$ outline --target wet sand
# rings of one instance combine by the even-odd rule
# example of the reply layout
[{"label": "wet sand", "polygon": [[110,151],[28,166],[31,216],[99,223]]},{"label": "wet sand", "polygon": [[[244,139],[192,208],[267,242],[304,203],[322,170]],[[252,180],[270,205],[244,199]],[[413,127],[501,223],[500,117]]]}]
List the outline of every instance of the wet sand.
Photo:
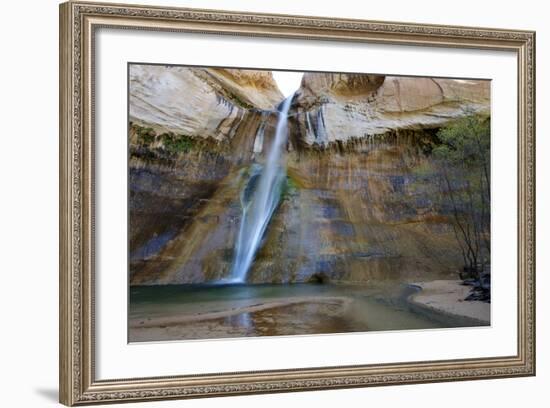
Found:
[{"label": "wet sand", "polygon": [[344,332],[350,331],[353,327],[348,327],[347,320],[342,318],[352,300],[340,297],[304,297],[282,299],[221,311],[217,311],[178,316],[168,316],[143,319],[130,319],[130,341],[132,342],[236,337],[286,335],[310,333],[318,334]]}]

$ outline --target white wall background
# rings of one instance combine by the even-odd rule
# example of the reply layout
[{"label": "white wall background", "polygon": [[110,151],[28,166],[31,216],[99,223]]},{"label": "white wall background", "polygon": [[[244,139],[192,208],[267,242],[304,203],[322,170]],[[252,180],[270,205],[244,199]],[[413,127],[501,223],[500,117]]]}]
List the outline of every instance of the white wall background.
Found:
[{"label": "white wall background", "polygon": [[[0,372],[3,386],[0,392],[0,405],[8,407],[22,406],[37,407],[57,405],[57,326],[58,182],[58,35],[57,0],[28,0],[3,4],[0,20],[0,119],[0,187],[0,271],[2,278],[0,290]],[[534,378],[494,380],[256,396],[134,404],[130,406],[201,407],[277,407],[291,404],[295,406],[385,406],[438,407],[497,406],[502,407],[543,406],[550,378],[550,360],[547,348],[550,343],[550,329],[543,311],[550,309],[550,297],[543,292],[549,285],[550,254],[544,250],[550,240],[550,219],[544,209],[550,207],[550,190],[544,176],[550,173],[550,161],[543,156],[550,146],[548,137],[550,98],[543,90],[549,89],[550,55],[546,52],[550,45],[550,30],[545,3],[535,0],[487,2],[464,0],[460,2],[388,0],[375,2],[348,0],[325,2],[314,0],[279,0],[275,3],[250,0],[150,0],[156,3],[205,8],[431,23],[527,29],[537,30],[537,134],[538,273],[537,277],[538,375]]]}]

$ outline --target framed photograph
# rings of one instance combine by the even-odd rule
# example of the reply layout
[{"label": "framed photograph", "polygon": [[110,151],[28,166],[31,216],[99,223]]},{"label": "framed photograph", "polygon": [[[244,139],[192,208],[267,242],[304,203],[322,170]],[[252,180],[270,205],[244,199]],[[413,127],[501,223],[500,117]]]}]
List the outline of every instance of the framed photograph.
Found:
[{"label": "framed photograph", "polygon": [[70,2],[60,5],[60,402],[72,405],[523,376],[535,375],[535,94],[535,32],[128,5]]}]

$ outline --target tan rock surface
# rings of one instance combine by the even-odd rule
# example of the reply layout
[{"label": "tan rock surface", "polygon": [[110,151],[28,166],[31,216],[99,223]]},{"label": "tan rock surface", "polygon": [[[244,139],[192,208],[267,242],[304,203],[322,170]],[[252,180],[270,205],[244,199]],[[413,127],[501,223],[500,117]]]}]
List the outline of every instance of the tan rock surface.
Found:
[{"label": "tan rock surface", "polygon": [[420,130],[440,127],[461,116],[467,111],[484,114],[490,114],[490,82],[481,80],[464,80],[368,75],[353,74],[353,75],[306,73],[295,101],[294,120],[299,129],[301,140],[305,146],[325,146],[337,142],[347,142],[356,139],[369,139],[392,132],[397,133],[402,130]]},{"label": "tan rock surface", "polygon": [[305,73],[300,88],[300,97],[303,99],[310,99],[311,103],[315,103],[320,96],[330,96],[339,99],[361,98],[368,97],[382,85],[384,81],[384,76],[378,75],[351,74],[339,73]]},{"label": "tan rock surface", "polygon": [[283,98],[274,81],[270,72],[266,71],[227,70],[223,69],[208,69],[153,65],[132,65],[129,72],[130,88],[130,121],[145,126],[151,127],[159,133],[169,132],[202,138],[211,138],[217,140],[232,139],[238,126],[251,110],[272,110]]}]

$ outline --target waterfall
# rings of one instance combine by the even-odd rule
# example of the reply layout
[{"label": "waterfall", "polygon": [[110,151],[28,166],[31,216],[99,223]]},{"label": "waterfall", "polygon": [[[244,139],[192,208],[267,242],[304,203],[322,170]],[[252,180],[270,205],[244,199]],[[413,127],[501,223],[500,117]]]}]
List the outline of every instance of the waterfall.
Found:
[{"label": "waterfall", "polygon": [[259,177],[253,177],[241,194],[242,216],[240,227],[235,247],[231,276],[228,282],[233,283],[241,283],[246,281],[247,275],[271,218],[279,202],[286,176],[286,167],[282,162],[284,150],[288,136],[288,113],[294,94],[284,100],[279,111],[275,135]]}]

